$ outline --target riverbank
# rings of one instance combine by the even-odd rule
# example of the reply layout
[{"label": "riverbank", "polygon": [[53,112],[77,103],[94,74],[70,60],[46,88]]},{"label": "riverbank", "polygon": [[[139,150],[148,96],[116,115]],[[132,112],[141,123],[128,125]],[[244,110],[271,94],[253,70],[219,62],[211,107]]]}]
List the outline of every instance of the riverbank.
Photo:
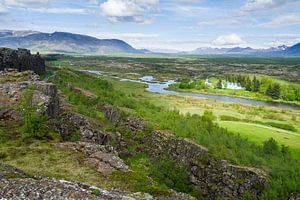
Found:
[{"label": "riverbank", "polygon": [[[221,93],[215,92],[207,92],[202,90],[190,89],[181,89],[176,86],[176,84],[173,84],[166,88],[166,90],[179,92],[184,93],[202,94],[209,95],[221,96],[228,97],[238,98],[250,100],[259,101],[264,101],[272,103],[281,103],[299,106],[300,109],[300,102],[296,101],[292,101],[276,100],[273,99],[264,95],[258,94],[258,96],[252,96],[234,95]],[[235,92],[234,90],[233,92]]]}]

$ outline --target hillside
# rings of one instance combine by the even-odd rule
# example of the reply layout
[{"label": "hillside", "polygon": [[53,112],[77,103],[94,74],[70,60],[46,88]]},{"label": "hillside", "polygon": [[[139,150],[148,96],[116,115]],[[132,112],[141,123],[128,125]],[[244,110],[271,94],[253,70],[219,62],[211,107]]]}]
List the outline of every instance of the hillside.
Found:
[{"label": "hillside", "polygon": [[138,51],[125,42],[121,40],[115,39],[100,39],[84,35],[63,32],[45,33],[26,31],[12,32],[14,31],[2,31],[0,34],[0,46],[12,48],[27,48],[33,51],[46,52],[75,53],[97,53],[101,54],[108,53],[138,53]]}]

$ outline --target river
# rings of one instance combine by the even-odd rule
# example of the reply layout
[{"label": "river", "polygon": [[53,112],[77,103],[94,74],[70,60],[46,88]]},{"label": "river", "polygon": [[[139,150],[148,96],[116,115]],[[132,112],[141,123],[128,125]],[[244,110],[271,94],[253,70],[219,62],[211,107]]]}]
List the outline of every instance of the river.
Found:
[{"label": "river", "polygon": [[[249,105],[264,106],[280,108],[291,109],[296,110],[300,110],[300,105],[293,104],[289,103],[279,102],[268,101],[258,100],[247,99],[245,98],[233,97],[217,95],[205,94],[195,93],[179,92],[170,90],[166,90],[169,86],[170,85],[176,83],[174,80],[169,80],[165,82],[160,82],[156,80],[153,76],[144,76],[142,77],[138,80],[124,79],[116,76],[114,76],[114,78],[118,78],[122,81],[127,81],[146,84],[147,86],[146,91],[155,93],[172,95],[176,95],[194,97],[204,98],[208,99],[212,99],[225,102],[229,102],[245,104]],[[91,73],[99,75],[103,75],[104,73],[105,72],[98,71],[86,70],[82,70],[82,71]]]}]

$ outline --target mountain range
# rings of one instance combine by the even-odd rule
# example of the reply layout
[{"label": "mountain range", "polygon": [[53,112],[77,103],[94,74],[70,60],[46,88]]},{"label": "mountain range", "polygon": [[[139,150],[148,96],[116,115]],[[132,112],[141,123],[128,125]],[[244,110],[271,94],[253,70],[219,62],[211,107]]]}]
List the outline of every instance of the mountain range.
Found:
[{"label": "mountain range", "polygon": [[256,49],[248,47],[242,48],[243,47],[223,48],[210,48],[212,47],[204,48],[198,48],[192,51],[188,52],[183,52],[184,54],[201,55],[296,55],[300,54],[300,44],[298,44],[291,47],[289,47],[284,45],[276,47],[272,47],[267,49]]},{"label": "mountain range", "polygon": [[195,55],[252,55],[256,56],[287,55],[300,55],[300,43],[290,47],[283,45],[284,46],[273,47],[266,49],[256,49],[248,47],[242,48],[243,47],[225,48],[214,48],[210,47],[204,48],[198,48],[192,51],[184,52],[171,52],[167,53],[164,51],[152,51],[145,49],[136,49],[124,41],[117,39],[100,39],[90,36],[64,32],[45,33],[34,31],[20,31],[4,30],[0,32],[0,46],[12,48],[25,48],[33,50],[31,51],[63,53],[89,53],[96,54],[119,53],[151,54],[172,54]]},{"label": "mountain range", "polygon": [[12,48],[25,48],[33,50],[31,51],[49,52],[53,52],[70,53],[74,52],[79,53],[97,53],[101,54],[110,53],[140,53],[140,51],[135,49],[124,41],[116,39],[100,39],[90,36],[64,32],[44,33],[32,31],[0,31],[0,46]]}]

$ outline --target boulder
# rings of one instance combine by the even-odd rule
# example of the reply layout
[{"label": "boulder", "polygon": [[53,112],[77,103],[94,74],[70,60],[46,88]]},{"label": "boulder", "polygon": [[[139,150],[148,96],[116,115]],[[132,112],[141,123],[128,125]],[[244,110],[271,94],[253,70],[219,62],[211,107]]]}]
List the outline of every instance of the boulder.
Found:
[{"label": "boulder", "polygon": [[300,200],[300,194],[295,193],[291,194],[291,196],[289,198],[289,200]]}]

